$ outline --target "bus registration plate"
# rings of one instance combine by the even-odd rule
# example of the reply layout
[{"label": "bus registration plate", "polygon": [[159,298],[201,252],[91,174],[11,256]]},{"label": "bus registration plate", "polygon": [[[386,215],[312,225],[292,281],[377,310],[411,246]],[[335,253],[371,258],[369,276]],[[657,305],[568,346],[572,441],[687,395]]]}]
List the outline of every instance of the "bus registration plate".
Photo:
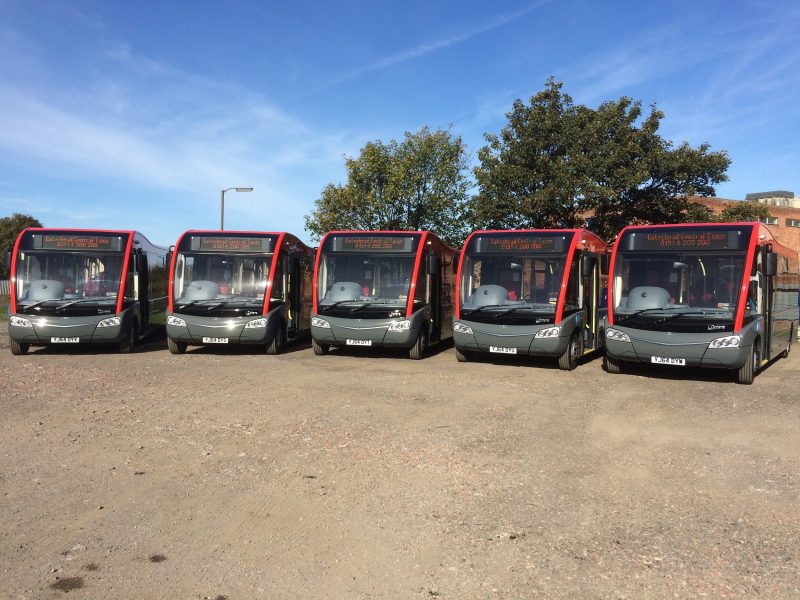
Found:
[{"label": "bus registration plate", "polygon": [[372,344],[372,340],[367,340],[349,339],[350,338],[346,339],[346,345],[359,346],[371,346]]},{"label": "bus registration plate", "polygon": [[80,339],[79,337],[51,337],[51,343],[79,343]]},{"label": "bus registration plate", "polygon": [[513,354],[517,354],[517,348],[511,347],[504,347],[490,346],[490,353]]},{"label": "bus registration plate", "polygon": [[202,342],[206,344],[226,344],[229,342],[229,338],[217,337],[203,337]]},{"label": "bus registration plate", "polygon": [[658,364],[685,366],[686,364],[686,358],[677,358],[665,357],[651,356],[651,363]]}]

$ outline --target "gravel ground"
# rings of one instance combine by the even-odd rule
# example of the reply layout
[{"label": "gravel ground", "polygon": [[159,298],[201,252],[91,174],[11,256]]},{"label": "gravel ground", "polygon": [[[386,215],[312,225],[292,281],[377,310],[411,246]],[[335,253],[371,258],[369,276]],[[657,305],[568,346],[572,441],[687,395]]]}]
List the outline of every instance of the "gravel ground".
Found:
[{"label": "gravel ground", "polygon": [[769,366],[750,387],[732,383],[730,373],[644,369],[618,376],[605,374],[597,357],[567,374],[548,362],[507,359],[460,364],[447,348],[420,362],[392,353],[335,352],[319,358],[302,344],[275,358],[256,351],[196,349],[182,356],[170,356],[163,341],[151,341],[129,356],[95,348],[35,349],[27,356],[13,357],[0,333],[3,431],[0,442],[2,501],[0,598],[58,598],[66,593],[85,598],[646,598],[798,598],[800,590],[800,352]]}]

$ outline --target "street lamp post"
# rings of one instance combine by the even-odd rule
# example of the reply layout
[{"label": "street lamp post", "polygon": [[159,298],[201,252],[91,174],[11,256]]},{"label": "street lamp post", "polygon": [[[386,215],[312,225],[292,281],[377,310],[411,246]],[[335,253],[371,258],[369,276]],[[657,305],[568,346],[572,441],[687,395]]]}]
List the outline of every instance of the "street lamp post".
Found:
[{"label": "street lamp post", "polygon": [[237,192],[252,192],[254,188],[250,187],[233,187],[221,190],[221,201],[220,224],[220,231],[224,230],[224,208],[225,192],[232,190],[234,190]]}]

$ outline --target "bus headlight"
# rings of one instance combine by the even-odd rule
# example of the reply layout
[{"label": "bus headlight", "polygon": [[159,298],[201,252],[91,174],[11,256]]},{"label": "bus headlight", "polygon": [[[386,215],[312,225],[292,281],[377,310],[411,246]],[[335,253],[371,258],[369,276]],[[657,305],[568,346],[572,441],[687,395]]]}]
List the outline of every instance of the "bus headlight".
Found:
[{"label": "bus headlight", "polygon": [[21,327],[32,328],[33,326],[30,320],[21,317],[15,316],[11,316],[9,320],[9,324],[14,326]]},{"label": "bus headlight", "polygon": [[458,333],[469,335],[473,335],[473,331],[470,326],[460,322],[456,321],[453,326],[453,332]]},{"label": "bus headlight", "polygon": [[121,317],[110,317],[112,318],[107,318],[100,321],[97,326],[99,328],[119,326],[121,323]]},{"label": "bus headlight", "polygon": [[186,322],[182,319],[173,315],[169,315],[167,319],[167,324],[180,327],[186,327]]},{"label": "bus headlight", "polygon": [[316,317],[312,317],[311,323],[313,327],[326,328],[331,328],[330,324],[327,320],[314,316]]},{"label": "bus headlight", "polygon": [[709,349],[720,348],[738,348],[740,344],[741,340],[741,336],[737,335],[729,336],[717,338],[711,341],[708,347]]},{"label": "bus headlight", "polygon": [[389,326],[389,331],[393,331],[398,332],[406,331],[410,329],[411,321],[409,320],[403,320],[399,321],[393,321]]},{"label": "bus headlight", "polygon": [[254,320],[248,321],[245,325],[244,329],[263,328],[267,326],[267,318],[260,318]]},{"label": "bus headlight", "polygon": [[560,332],[560,327],[550,327],[537,331],[534,337],[537,338],[549,338],[558,337]]},{"label": "bus headlight", "polygon": [[606,329],[606,338],[610,340],[629,343],[631,342],[630,337],[625,333],[621,331],[612,328]]}]

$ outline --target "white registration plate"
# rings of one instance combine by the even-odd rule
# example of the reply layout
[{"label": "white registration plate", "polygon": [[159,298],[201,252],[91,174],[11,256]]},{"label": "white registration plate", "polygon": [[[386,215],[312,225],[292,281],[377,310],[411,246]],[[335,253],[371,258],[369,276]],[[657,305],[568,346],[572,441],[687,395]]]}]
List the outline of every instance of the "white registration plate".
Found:
[{"label": "white registration plate", "polygon": [[201,341],[205,344],[226,344],[229,342],[229,338],[217,337],[203,337]]},{"label": "white registration plate", "polygon": [[509,347],[504,347],[490,346],[490,353],[513,354],[517,354],[517,348]]},{"label": "white registration plate", "polygon": [[80,339],[79,337],[51,337],[51,343],[79,343]]},{"label": "white registration plate", "polygon": [[686,364],[686,358],[675,358],[665,357],[651,356],[651,363],[658,364],[685,366]]},{"label": "white registration plate", "polygon": [[355,346],[371,346],[372,344],[372,340],[346,339],[346,345]]}]

